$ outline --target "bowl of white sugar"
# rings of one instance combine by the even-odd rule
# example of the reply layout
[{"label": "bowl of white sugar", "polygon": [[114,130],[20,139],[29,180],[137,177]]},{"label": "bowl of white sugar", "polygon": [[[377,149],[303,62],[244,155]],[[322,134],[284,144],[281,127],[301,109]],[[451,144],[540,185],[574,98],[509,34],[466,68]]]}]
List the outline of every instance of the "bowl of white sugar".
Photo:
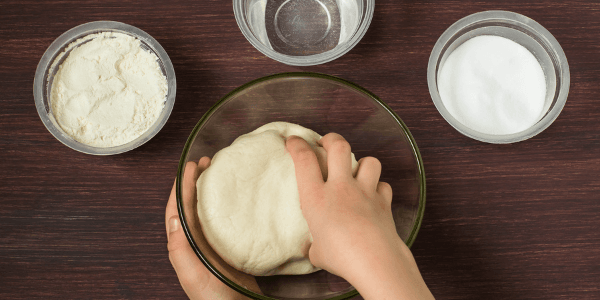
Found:
[{"label": "bowl of white sugar", "polygon": [[467,16],[450,26],[439,38],[432,51],[428,66],[428,86],[434,104],[445,120],[458,131],[464,135],[480,141],[499,144],[519,142],[530,138],[540,133],[553,123],[565,105],[570,85],[570,74],[567,59],[560,45],[548,30],[533,20],[517,13],[502,11],[486,11]]},{"label": "bowl of white sugar", "polygon": [[109,155],[122,153],[134,149],[147,142],[159,132],[166,122],[171,112],[175,101],[176,83],[174,68],[166,52],[157,41],[145,32],[131,25],[110,21],[98,21],[80,25],[69,30],[60,36],[51,44],[42,57],[37,68],[34,81],[34,97],[38,114],[46,127],[60,142],[73,149],[84,153],[96,155]]}]

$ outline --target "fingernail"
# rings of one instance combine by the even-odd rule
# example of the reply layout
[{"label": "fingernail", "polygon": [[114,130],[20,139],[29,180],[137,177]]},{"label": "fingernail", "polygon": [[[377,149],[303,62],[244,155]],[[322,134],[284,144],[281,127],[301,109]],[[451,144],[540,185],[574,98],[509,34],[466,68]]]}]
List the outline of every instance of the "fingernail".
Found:
[{"label": "fingernail", "polygon": [[174,216],[169,219],[169,232],[171,233],[177,231],[179,224],[178,216]]}]

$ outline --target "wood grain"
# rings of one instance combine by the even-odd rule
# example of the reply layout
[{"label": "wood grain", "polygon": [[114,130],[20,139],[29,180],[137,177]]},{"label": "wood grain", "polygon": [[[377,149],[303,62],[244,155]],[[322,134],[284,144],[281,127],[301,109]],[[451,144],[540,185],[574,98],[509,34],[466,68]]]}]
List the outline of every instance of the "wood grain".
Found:
[{"label": "wood grain", "polygon": [[[365,37],[353,50],[333,62],[313,67],[291,67],[269,59],[253,48],[241,34],[234,19],[231,1],[206,0],[202,1],[27,1],[3,0],[0,9],[0,299],[186,299],[167,257],[164,223],[164,207],[175,176],[178,160],[188,134],[207,109],[233,88],[258,77],[286,71],[313,71],[338,76],[365,87],[390,105],[410,128],[422,153],[427,177],[427,205],[424,221],[412,250],[426,281],[437,299],[600,299],[600,126],[597,121],[600,117],[600,3],[593,1],[412,1],[377,0],[374,19]],[[175,107],[168,123],[152,141],[133,151],[116,156],[96,157],[72,151],[55,140],[40,122],[31,93],[36,65],[51,41],[75,25],[97,20],[121,21],[140,28],[155,37],[167,51],[175,67],[178,89]],[[489,145],[463,137],[444,121],[428,96],[426,70],[429,54],[439,35],[456,20],[475,12],[494,9],[509,10],[527,15],[547,28],[562,45],[571,69],[571,89],[565,109],[551,127],[532,139],[512,145]]]}]

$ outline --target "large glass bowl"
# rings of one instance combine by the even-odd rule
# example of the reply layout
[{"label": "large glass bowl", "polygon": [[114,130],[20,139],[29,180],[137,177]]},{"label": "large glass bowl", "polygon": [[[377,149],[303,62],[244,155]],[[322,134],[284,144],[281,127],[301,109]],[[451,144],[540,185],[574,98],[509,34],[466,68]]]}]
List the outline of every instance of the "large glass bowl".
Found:
[{"label": "large glass bowl", "polygon": [[219,150],[230,145],[234,139],[269,122],[280,121],[295,123],[314,130],[322,135],[331,132],[339,133],[348,140],[357,159],[367,156],[375,156],[383,164],[381,180],[389,183],[393,189],[392,211],[398,234],[409,247],[414,243],[423,216],[425,203],[425,176],[422,160],[416,144],[405,124],[384,102],[368,91],[350,82],[330,76],[312,73],[285,73],[265,77],[250,82],[232,91],[213,106],[200,120],[191,133],[185,145],[180,161],[177,176],[177,200],[181,222],[190,244],[199,258],[214,275],[236,291],[254,299],[347,299],[358,294],[354,288],[344,280],[323,270],[307,275],[252,277],[237,271],[223,262],[208,245],[202,234],[196,209],[196,197],[182,198],[182,184],[186,163],[192,161],[196,162],[203,156],[211,157]]}]

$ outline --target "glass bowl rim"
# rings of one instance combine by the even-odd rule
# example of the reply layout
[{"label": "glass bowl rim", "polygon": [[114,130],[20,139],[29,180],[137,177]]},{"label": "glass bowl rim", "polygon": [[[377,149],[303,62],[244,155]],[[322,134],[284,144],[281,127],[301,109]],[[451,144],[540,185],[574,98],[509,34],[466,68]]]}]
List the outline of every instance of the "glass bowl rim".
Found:
[{"label": "glass bowl rim", "polygon": [[[82,153],[102,156],[120,154],[134,149],[144,144],[153,138],[164,126],[169,118],[174,106],[176,95],[176,78],[173,65],[168,55],[160,43],[149,34],[137,27],[121,22],[104,20],[90,22],[78,25],[66,31],[56,38],[45,51],[37,66],[33,86],[34,102],[39,116],[47,130],[62,144],[72,149]],[[125,144],[112,147],[97,147],[88,145],[66,138],[60,133],[64,132],[50,120],[44,104],[45,82],[48,77],[48,73],[53,67],[54,61],[68,45],[88,35],[105,31],[118,32],[132,36],[150,46],[165,68],[168,90],[163,109],[160,114],[165,114],[163,118],[158,118],[149,129],[137,138]],[[155,126],[154,131],[147,135],[148,131]]]},{"label": "glass bowl rim", "polygon": [[[307,77],[313,79],[324,79],[333,81],[359,92],[379,104],[388,112],[405,134],[410,145],[418,167],[420,183],[419,190],[419,203],[415,223],[405,244],[410,248],[414,242],[421,225],[425,208],[426,188],[425,173],[422,158],[414,138],[405,124],[393,110],[384,102],[372,93],[356,84],[340,78],[325,74],[309,72],[288,72],[265,76],[248,82],[236,88],[224,96],[205,113],[194,127],[186,142],[178,165],[178,169],[176,179],[176,199],[179,217],[183,230],[190,245],[198,257],[211,273],[229,287],[242,294],[253,299],[264,300],[274,300],[275,298],[257,294],[242,287],[228,278],[212,265],[204,255],[195,242],[185,218],[185,214],[183,206],[181,184],[183,178],[187,156],[189,152],[192,142],[200,129],[215,111],[228,100],[247,88],[263,82],[276,79],[299,77]],[[326,300],[337,300],[348,299],[357,295],[358,293],[355,289],[349,292]]]},{"label": "glass bowl rim", "polygon": [[333,49],[322,53],[304,56],[296,56],[281,54],[266,46],[255,37],[251,30],[247,25],[245,21],[245,14],[242,10],[236,3],[241,3],[241,0],[233,0],[233,7],[235,20],[241,32],[254,48],[266,56],[272,59],[285,64],[295,66],[309,66],[323,64],[334,60],[342,56],[354,48],[362,39],[370,26],[374,14],[375,0],[368,0],[364,14],[364,20],[354,34],[351,39],[347,41],[345,47],[336,47]]},{"label": "glass bowl rim", "polygon": [[[537,135],[549,127],[558,117],[564,107],[568,96],[570,84],[570,72],[568,62],[565,53],[557,40],[546,28],[531,18],[515,12],[499,10],[490,10],[471,14],[458,20],[446,29],[443,34],[439,37],[430,54],[427,71],[427,77],[429,92],[432,100],[438,111],[446,121],[450,125],[463,135],[482,142],[497,144],[505,144],[523,141]],[[536,34],[537,38],[546,41],[556,57],[558,63],[553,66],[561,70],[557,74],[557,83],[560,76],[560,88],[556,96],[556,103],[536,124],[523,131],[511,134],[496,135],[479,132],[462,124],[447,111],[442,102],[437,87],[437,63],[450,40],[458,33],[472,25],[487,21],[493,21],[500,23],[514,22]],[[461,34],[471,32],[467,31]]]}]

